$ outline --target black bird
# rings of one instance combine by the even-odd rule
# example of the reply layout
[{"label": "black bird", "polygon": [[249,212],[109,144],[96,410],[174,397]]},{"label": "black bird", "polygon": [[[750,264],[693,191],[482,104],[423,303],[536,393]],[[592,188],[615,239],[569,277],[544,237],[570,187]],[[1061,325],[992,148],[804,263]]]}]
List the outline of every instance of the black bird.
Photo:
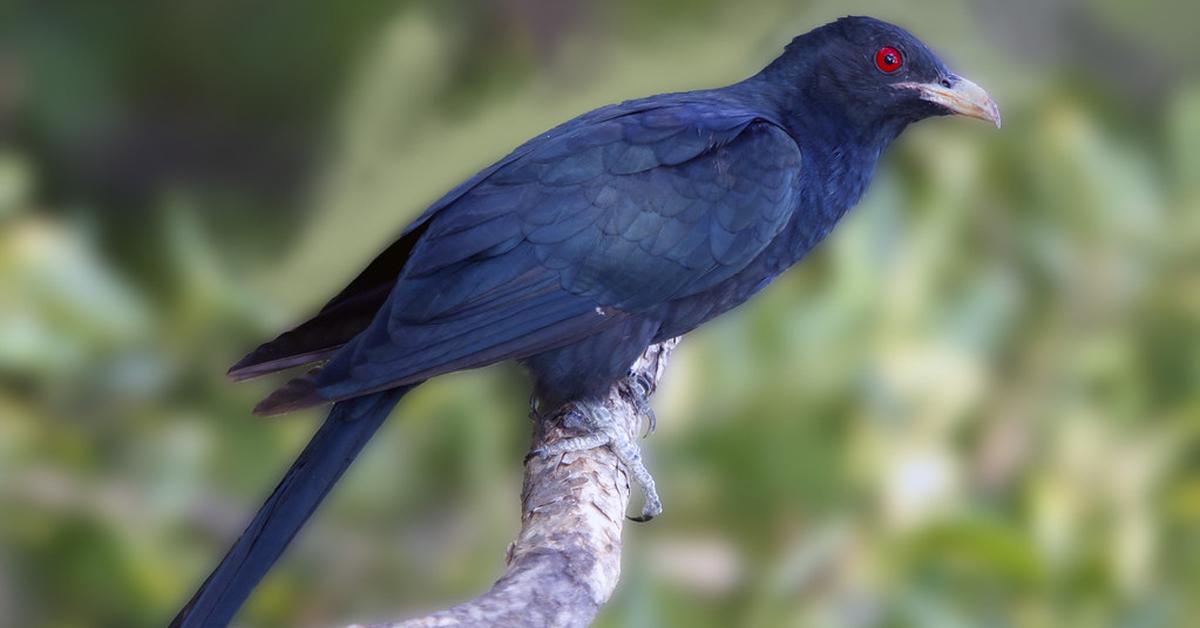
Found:
[{"label": "black bird", "polygon": [[229,370],[236,380],[314,363],[325,363],[275,391],[255,408],[257,414],[273,414],[333,402],[329,416],[230,552],[173,621],[174,626],[225,626],[403,394],[433,376],[508,360],[519,360],[531,372],[537,395],[548,404],[576,401],[593,446],[608,444],[648,488],[643,520],[662,510],[633,443],[614,434],[602,413],[589,411],[588,401],[602,397],[650,344],[680,335],[744,302],[808,252],[864,193],[882,151],[909,124],[931,116],[960,114],[1000,123],[997,107],[979,86],[955,74],[917,38],[896,26],[868,17],[847,17],[795,38],[782,55],[755,76],[724,88],[652,96],[594,110],[536,137],[446,194],[403,231],[400,237],[313,318],[256,349]]}]

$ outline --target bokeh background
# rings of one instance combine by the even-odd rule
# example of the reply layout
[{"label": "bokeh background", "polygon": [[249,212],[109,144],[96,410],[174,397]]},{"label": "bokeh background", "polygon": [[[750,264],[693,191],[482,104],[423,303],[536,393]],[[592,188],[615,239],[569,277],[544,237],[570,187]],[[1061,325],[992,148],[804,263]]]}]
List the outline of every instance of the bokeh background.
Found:
[{"label": "bokeh background", "polygon": [[[656,400],[660,430],[645,445],[668,510],[658,522],[627,527],[623,581],[600,626],[1168,627],[1200,625],[1200,54],[1196,2],[1095,0],[972,2],[532,0],[200,1],[120,3],[58,0],[0,5],[0,626],[162,626],[218,559],[315,427],[317,412],[260,421],[248,409],[280,379],[233,385],[222,374],[240,354],[318,307],[431,200],[530,135],[599,105],[630,97],[734,82],[767,63],[791,37],[841,14],[868,13],[905,25],[994,95],[1006,116],[1003,131],[962,119],[929,121],[911,130],[891,149],[866,199],[819,250],[750,304],[686,339]],[[508,365],[439,379],[408,398],[239,617],[243,626],[320,626],[406,616],[470,597],[490,586],[517,526],[521,461],[528,439],[525,376]]]}]

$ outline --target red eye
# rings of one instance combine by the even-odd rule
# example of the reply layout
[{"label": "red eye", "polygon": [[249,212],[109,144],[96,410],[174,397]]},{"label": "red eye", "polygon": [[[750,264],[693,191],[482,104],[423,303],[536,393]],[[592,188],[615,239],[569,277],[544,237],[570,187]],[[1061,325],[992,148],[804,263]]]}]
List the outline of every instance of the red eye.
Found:
[{"label": "red eye", "polygon": [[903,64],[903,58],[900,52],[896,48],[886,46],[879,49],[875,55],[875,64],[880,71],[890,74],[900,69]]}]

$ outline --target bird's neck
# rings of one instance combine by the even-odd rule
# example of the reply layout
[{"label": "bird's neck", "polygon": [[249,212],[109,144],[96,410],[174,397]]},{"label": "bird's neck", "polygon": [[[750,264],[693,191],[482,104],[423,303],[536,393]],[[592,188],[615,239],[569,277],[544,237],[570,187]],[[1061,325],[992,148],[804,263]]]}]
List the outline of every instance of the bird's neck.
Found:
[{"label": "bird's neck", "polygon": [[788,130],[799,146],[803,157],[800,201],[797,216],[803,218],[794,223],[791,248],[795,251],[795,262],[830,232],[841,217],[860,200],[867,189],[883,152],[904,128],[904,124],[881,122],[856,123],[836,109],[812,108],[808,111],[791,113],[785,117]]},{"label": "bird's neck", "polygon": [[769,110],[776,121],[783,125],[801,149],[807,196],[819,198],[827,210],[840,215],[859,200],[864,193],[882,153],[907,125],[905,120],[880,116],[879,112],[842,104],[830,97],[831,88],[822,81],[818,72],[810,76],[801,68],[791,68],[793,75],[781,76],[772,67],[734,87],[742,92],[753,96],[756,106]]},{"label": "bird's neck", "polygon": [[787,246],[793,253],[792,262],[796,261],[831,230],[848,209],[857,203],[868,187],[882,153],[907,125],[902,121],[881,119],[850,107],[842,107],[822,96],[820,81],[807,81],[800,77],[792,77],[795,82],[780,81],[778,76],[761,74],[737,86],[743,91],[754,94],[758,106],[768,108],[777,122],[783,125],[801,149],[802,161],[799,201]]},{"label": "bird's neck", "polygon": [[882,123],[860,126],[848,123],[839,111],[811,111],[787,116],[788,130],[799,146],[803,155],[805,196],[822,205],[823,210],[839,217],[859,200],[867,188],[883,152],[902,130],[902,126]]}]

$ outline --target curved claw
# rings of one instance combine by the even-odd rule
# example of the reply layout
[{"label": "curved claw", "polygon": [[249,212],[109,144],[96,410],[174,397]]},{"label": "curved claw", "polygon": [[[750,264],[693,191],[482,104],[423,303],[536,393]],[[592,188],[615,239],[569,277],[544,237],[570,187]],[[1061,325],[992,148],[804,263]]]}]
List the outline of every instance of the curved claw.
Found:
[{"label": "curved claw", "polygon": [[662,505],[656,494],[647,497],[647,500],[640,515],[634,516],[626,515],[627,519],[634,522],[643,523],[650,521],[660,515],[663,511]]},{"label": "curved claw", "polygon": [[530,420],[536,421],[538,416],[539,402],[536,392],[531,392],[528,403]]},{"label": "curved claw", "polygon": [[647,427],[642,437],[647,438],[656,431],[657,417],[648,399],[655,386],[649,375],[642,373],[631,373],[628,379],[629,388],[634,397],[634,402],[638,411],[647,421]]},{"label": "curved claw", "polygon": [[656,415],[653,409],[648,404],[646,405],[644,415],[647,419],[647,428],[642,437],[644,439],[655,433],[656,429]]}]

